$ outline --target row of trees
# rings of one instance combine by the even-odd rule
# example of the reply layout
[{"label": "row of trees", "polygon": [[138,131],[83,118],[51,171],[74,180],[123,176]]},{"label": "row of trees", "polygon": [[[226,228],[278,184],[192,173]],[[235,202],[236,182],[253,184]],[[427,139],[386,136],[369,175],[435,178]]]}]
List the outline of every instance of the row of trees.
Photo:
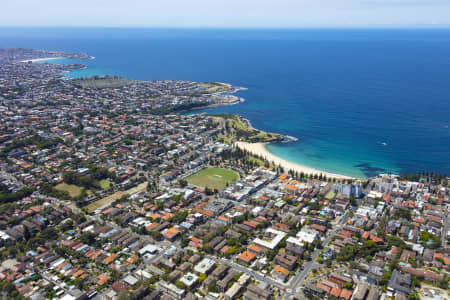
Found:
[{"label": "row of trees", "polygon": [[55,138],[51,139],[44,138],[38,135],[36,135],[31,137],[14,139],[0,151],[0,158],[5,159],[12,150],[32,145],[37,145],[39,149],[51,148],[63,142],[63,140],[59,138]]},{"label": "row of trees", "polygon": [[[275,171],[279,173],[283,173],[286,171],[281,165],[277,165],[273,162],[268,161],[265,157],[253,154],[244,149],[239,149],[241,148],[237,147],[232,150],[228,150],[224,151],[220,154],[222,159],[237,163],[243,164],[247,169],[252,169],[260,166],[264,166],[266,168],[270,168]],[[328,177],[324,174],[309,174],[292,170],[287,170],[288,174],[293,178],[297,180],[315,179],[323,181],[347,183],[348,184],[353,183],[354,179],[337,179],[333,177]]]},{"label": "row of trees", "polygon": [[436,174],[432,172],[420,172],[422,173],[405,174],[401,174],[400,177],[401,180],[416,181],[416,182],[420,180],[431,183],[432,182],[437,183],[441,183],[441,182],[445,185],[449,184],[447,180],[448,176],[449,175],[441,174]]},{"label": "row of trees", "polygon": [[34,192],[34,188],[30,187],[25,187],[20,190],[15,192],[11,192],[9,191],[7,186],[0,184],[0,204],[6,203],[10,203],[18,201],[30,195]]},{"label": "row of trees", "polygon": [[92,188],[97,189],[101,188],[99,182],[101,180],[110,177],[110,174],[106,168],[97,166],[92,164],[89,169],[89,175],[83,175],[77,172],[70,171],[63,173],[63,180],[68,184],[72,184],[83,187],[87,189],[91,189]]}]

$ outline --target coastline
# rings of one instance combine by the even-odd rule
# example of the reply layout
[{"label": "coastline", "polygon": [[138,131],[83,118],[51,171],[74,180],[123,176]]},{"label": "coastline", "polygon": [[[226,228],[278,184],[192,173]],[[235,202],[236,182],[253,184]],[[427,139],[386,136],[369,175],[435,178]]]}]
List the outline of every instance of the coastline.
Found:
[{"label": "coastline", "polygon": [[[265,158],[270,161],[282,166],[286,170],[293,170],[302,173],[316,175],[325,175],[330,178],[343,179],[355,179],[353,177],[322,171],[288,161],[277,156],[268,151],[265,147],[265,143],[257,143],[235,142],[233,146],[243,149],[251,153]],[[230,101],[226,101],[210,104],[196,108],[193,108],[182,111],[180,113],[221,106],[234,105],[245,101],[245,99],[231,94],[237,93],[242,90],[247,90],[247,88],[241,87],[234,87],[230,84],[221,82],[219,83],[225,85],[233,90],[225,92],[218,92],[210,94],[213,96],[229,95],[234,100]],[[32,62],[32,63],[49,60],[61,59],[65,57],[50,57],[48,58],[39,58],[20,61],[25,63]],[[285,140],[281,142],[286,142],[298,140],[296,137],[285,136]],[[249,128],[256,130],[248,119],[243,118]],[[94,59],[94,57],[90,57],[90,59]]]},{"label": "coastline", "polygon": [[25,63],[31,62],[33,63],[42,61],[53,60],[62,59],[65,57],[50,57],[46,58],[40,58],[25,60],[19,61]]},{"label": "coastline", "polygon": [[282,166],[286,171],[291,170],[301,173],[302,171],[304,174],[321,175],[319,174],[325,175],[330,178],[343,179],[356,179],[353,177],[322,171],[295,163],[288,161],[277,156],[268,151],[265,147],[265,143],[257,143],[239,142],[235,142],[233,146],[249,152],[255,155],[263,157],[269,161]]},{"label": "coastline", "polygon": [[[268,160],[282,166],[286,170],[293,170],[301,173],[317,175],[321,174],[331,178],[344,179],[349,179],[354,178],[348,176],[321,171],[316,169],[304,166],[288,161],[277,156],[268,151],[265,147],[265,143],[257,143],[235,142],[234,146],[238,147],[256,155],[264,157]],[[230,84],[221,82],[220,83],[227,86],[232,90],[225,92],[218,92],[210,94],[216,96],[229,95],[234,100],[215,103],[195,108],[189,109],[185,111],[192,111],[221,106],[234,105],[245,101],[244,98],[232,95],[242,90],[247,90],[247,88],[241,87],[234,87]],[[25,63],[32,62],[32,63],[49,60],[61,59],[65,57],[50,57],[48,58],[39,58],[20,61]],[[256,130],[248,119],[243,118],[249,128]],[[296,140],[296,138],[287,136],[284,142]]]}]

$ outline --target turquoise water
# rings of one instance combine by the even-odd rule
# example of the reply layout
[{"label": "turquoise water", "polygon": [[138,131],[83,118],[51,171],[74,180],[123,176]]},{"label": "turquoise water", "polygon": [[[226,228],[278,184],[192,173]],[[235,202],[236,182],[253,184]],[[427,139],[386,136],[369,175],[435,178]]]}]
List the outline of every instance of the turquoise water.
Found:
[{"label": "turquoise water", "polygon": [[0,30],[0,47],[26,47],[87,52],[97,59],[84,61],[88,68],[69,73],[73,77],[110,74],[145,80],[171,79],[228,82],[249,89],[237,93],[247,101],[237,105],[204,110],[211,113],[239,113],[251,121],[254,127],[297,137],[299,141],[294,143],[267,145],[268,150],[285,159],[317,169],[354,176],[372,176],[381,172],[408,173],[426,171],[450,174],[450,30],[199,30],[68,28],[50,29],[9,28]]}]

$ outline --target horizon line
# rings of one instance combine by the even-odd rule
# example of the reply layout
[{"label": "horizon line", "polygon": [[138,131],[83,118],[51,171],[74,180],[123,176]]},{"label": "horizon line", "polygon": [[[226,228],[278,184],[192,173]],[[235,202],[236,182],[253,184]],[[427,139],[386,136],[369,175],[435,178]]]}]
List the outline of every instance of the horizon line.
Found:
[{"label": "horizon line", "polygon": [[194,29],[201,30],[221,30],[219,29],[228,30],[303,30],[308,29],[312,30],[323,29],[331,30],[354,29],[356,30],[361,29],[397,29],[402,30],[433,29],[450,29],[450,24],[446,25],[436,25],[438,24],[430,25],[394,25],[390,24],[382,25],[360,25],[354,26],[350,25],[346,26],[345,25],[339,26],[283,26],[275,27],[253,26],[232,27],[218,26],[187,26],[183,27],[179,26],[119,26],[97,25],[88,26],[82,25],[0,25],[0,28],[16,28],[39,29],[43,29],[47,28],[50,29],[67,28],[74,29],[78,28],[83,29],[95,28],[96,29],[162,29],[185,30],[190,30]]}]

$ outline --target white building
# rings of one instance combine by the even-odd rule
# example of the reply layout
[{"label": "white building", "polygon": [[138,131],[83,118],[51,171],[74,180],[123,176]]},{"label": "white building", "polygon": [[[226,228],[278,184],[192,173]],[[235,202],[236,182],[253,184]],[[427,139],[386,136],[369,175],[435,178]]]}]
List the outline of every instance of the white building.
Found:
[{"label": "white building", "polygon": [[261,239],[257,238],[252,242],[260,246],[271,250],[275,248],[287,234],[287,233],[273,229],[274,228],[269,228],[264,232],[265,238]]},{"label": "white building", "polygon": [[204,273],[206,274],[210,272],[214,266],[215,265],[215,261],[206,257],[201,261],[194,267],[194,271],[197,273]]},{"label": "white building", "polygon": [[236,297],[236,296],[242,288],[242,287],[239,283],[235,282],[226,292],[224,298],[227,300],[235,299]]},{"label": "white building", "polygon": [[186,274],[179,280],[188,287],[190,288],[191,287],[198,281],[198,276],[190,272]]},{"label": "white building", "polygon": [[161,249],[155,245],[151,244],[148,244],[138,251],[139,255],[143,256],[144,255],[149,253],[150,254],[155,254]]},{"label": "white building", "polygon": [[309,243],[313,243],[313,241],[319,238],[320,238],[320,236],[318,232],[312,229],[308,228],[304,228],[296,234],[296,237],[289,237],[286,241],[287,243],[294,244],[297,246],[303,247],[303,243],[305,242]]},{"label": "white building", "polygon": [[360,206],[355,213],[355,216],[358,218],[362,218],[367,217],[371,219],[376,219],[378,214],[377,210],[375,208],[366,206]]},{"label": "white building", "polygon": [[166,281],[159,281],[158,284],[159,289],[163,292],[175,298],[176,299],[183,299],[183,298],[185,294],[185,290],[179,288],[173,284],[165,282]]}]

